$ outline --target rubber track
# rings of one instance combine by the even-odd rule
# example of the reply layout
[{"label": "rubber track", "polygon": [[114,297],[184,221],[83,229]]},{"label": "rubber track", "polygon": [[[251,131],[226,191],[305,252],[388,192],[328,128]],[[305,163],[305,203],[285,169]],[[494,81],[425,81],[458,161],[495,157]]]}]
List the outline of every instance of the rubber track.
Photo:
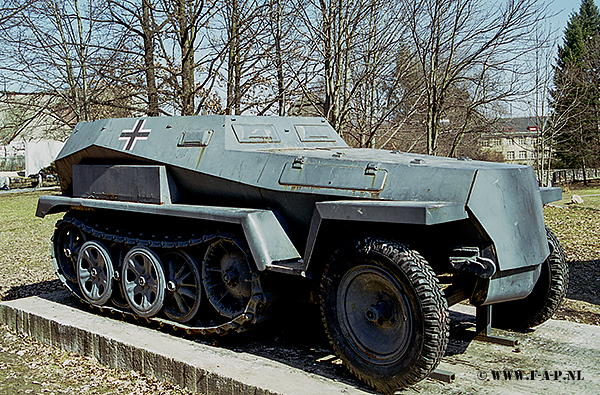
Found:
[{"label": "rubber track", "polygon": [[386,393],[393,393],[397,390],[414,384],[426,378],[438,365],[446,350],[449,338],[449,315],[447,301],[439,285],[438,279],[426,260],[417,252],[402,244],[384,239],[367,238],[358,242],[354,250],[359,254],[372,255],[377,255],[399,267],[415,287],[416,293],[420,296],[421,308],[423,313],[424,321],[435,325],[426,325],[423,344],[424,348],[414,368],[405,376],[400,379],[383,381],[373,379],[359,371],[355,370],[340,352],[327,327],[323,305],[324,290],[332,264],[335,264],[335,256],[341,252],[336,252],[332,258],[326,265],[322,278],[320,296],[322,319],[330,344],[349,370],[360,379],[369,385]]},{"label": "rubber track", "polygon": [[[58,221],[56,225],[57,229],[62,223],[68,223],[78,228],[86,235],[86,240],[97,239],[132,246],[144,246],[154,248],[173,248],[173,249],[198,246],[220,238],[230,239],[239,246],[243,245],[231,235],[217,232],[196,237],[196,235],[171,237],[167,236],[162,240],[158,239],[148,239],[141,237],[132,237],[129,232],[127,236],[118,235],[117,230],[108,227],[92,226],[80,220],[66,215],[62,220]],[[174,330],[181,330],[190,335],[199,335],[204,336],[217,335],[221,336],[234,332],[242,332],[248,330],[250,326],[265,319],[261,313],[268,304],[267,296],[263,293],[260,283],[259,274],[256,270],[252,272],[252,294],[244,312],[238,316],[220,325],[202,327],[187,325],[159,317],[143,318],[150,323],[154,323],[161,327],[169,327]],[[63,285],[76,297],[83,303],[93,308],[114,313],[120,313],[124,317],[141,318],[129,311],[106,305],[102,306],[92,305],[79,295],[78,289],[74,289],[73,283],[63,281]],[[246,249],[242,248],[248,260],[250,255]],[[55,262],[55,267],[59,266]]]}]

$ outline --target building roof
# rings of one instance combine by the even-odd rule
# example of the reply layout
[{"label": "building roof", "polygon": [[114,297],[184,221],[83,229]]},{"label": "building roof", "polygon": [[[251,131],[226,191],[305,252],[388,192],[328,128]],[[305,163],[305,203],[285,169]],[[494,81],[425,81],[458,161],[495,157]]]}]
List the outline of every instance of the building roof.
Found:
[{"label": "building roof", "polygon": [[548,121],[549,117],[516,117],[514,118],[501,118],[490,127],[490,132],[486,134],[486,137],[490,137],[496,135],[514,136],[517,135],[528,135],[537,134],[539,129],[541,129],[544,123]]}]

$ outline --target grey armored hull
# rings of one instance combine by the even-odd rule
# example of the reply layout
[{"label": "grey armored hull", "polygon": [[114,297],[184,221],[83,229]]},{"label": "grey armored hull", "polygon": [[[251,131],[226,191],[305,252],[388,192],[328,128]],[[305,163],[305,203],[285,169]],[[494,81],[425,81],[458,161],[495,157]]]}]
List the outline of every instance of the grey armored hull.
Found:
[{"label": "grey armored hull", "polygon": [[[58,277],[87,303],[106,305],[115,297],[117,307],[159,321],[168,321],[201,334],[226,332],[263,319],[259,311],[270,303],[268,287],[258,279],[268,273],[307,277],[306,286],[319,295],[326,328],[336,350],[354,373],[379,389],[390,390],[422,379],[438,362],[417,371],[397,368],[407,362],[396,354],[371,361],[369,356],[384,347],[366,340],[369,336],[399,338],[401,332],[419,331],[421,308],[408,302],[382,302],[381,295],[411,294],[400,278],[423,271],[450,281],[443,295],[437,279],[426,277],[432,292],[414,297],[427,299],[432,310],[445,310],[447,304],[466,298],[479,307],[529,297],[556,248],[549,241],[543,219],[542,204],[560,198],[560,189],[539,189],[531,167],[408,154],[395,151],[349,148],[324,120],[316,118],[210,116],[103,120],[78,125],[56,160],[63,196],[41,197],[37,215],[68,210],[67,225],[57,228],[54,251]],[[176,296],[179,288],[162,261],[165,255],[195,277],[197,305],[204,293],[215,311],[207,315],[224,317],[208,324],[187,317],[203,314],[200,307],[184,309]],[[99,268],[111,275],[95,282],[107,295],[96,300],[81,278],[88,266],[78,255],[83,243],[70,241],[73,235],[87,243],[85,251],[105,258]],[[334,265],[349,244],[359,245],[346,261],[363,256],[354,266]],[[414,322],[405,328],[394,317],[403,309],[415,314]],[[144,305],[146,277],[159,285],[148,297],[149,311],[135,305]],[[152,274],[143,276],[131,268],[138,254]],[[365,374],[366,366],[391,365],[393,372]],[[403,356],[412,349],[410,338],[406,344],[390,340]],[[185,322],[175,314],[162,313],[163,308],[186,313]],[[343,302],[366,305],[361,313]],[[364,263],[376,256],[388,263]],[[350,344],[338,345],[338,337],[350,339]],[[437,313],[438,325],[448,313]],[[216,244],[228,251],[218,256]],[[441,325],[442,337],[447,339],[447,327]],[[241,308],[217,301],[221,297]],[[446,347],[443,340],[436,343],[437,350]],[[125,276],[133,277],[128,290]],[[215,277],[208,273],[213,269],[221,272]],[[396,266],[405,274],[395,274]],[[340,309],[342,316],[331,316]],[[402,269],[406,259],[410,268]]]}]

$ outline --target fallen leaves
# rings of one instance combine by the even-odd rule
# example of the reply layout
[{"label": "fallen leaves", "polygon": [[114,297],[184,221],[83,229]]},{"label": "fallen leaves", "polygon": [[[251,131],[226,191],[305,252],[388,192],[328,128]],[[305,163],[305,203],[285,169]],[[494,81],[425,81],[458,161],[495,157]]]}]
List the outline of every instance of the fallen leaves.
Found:
[{"label": "fallen leaves", "polygon": [[0,326],[0,384],[0,393],[63,394],[130,394],[187,395],[192,393],[165,382],[133,372],[113,370],[99,364],[93,359],[84,357],[51,347],[45,346],[24,335],[14,333],[5,326]]}]

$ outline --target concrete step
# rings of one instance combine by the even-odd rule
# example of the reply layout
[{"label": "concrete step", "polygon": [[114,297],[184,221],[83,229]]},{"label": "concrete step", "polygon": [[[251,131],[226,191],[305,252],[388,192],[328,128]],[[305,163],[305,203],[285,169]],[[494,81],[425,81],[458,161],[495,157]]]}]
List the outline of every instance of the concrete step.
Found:
[{"label": "concrete step", "polygon": [[282,363],[258,356],[205,345],[164,333],[157,330],[95,315],[75,308],[40,297],[29,297],[0,303],[0,321],[17,331],[27,334],[42,343],[94,358],[104,365],[121,370],[134,370],[206,395],[228,395],[253,394],[257,395],[294,394],[369,394],[360,389],[291,367]]}]

